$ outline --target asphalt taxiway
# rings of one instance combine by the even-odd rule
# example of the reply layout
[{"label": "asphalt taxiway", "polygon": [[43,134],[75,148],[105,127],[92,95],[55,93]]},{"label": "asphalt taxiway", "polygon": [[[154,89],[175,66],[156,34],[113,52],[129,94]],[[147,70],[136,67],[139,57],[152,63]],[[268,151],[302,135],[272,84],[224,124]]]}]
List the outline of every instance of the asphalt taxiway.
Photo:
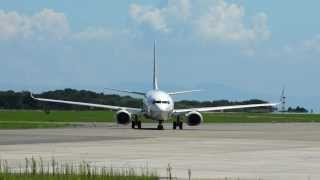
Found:
[{"label": "asphalt taxiway", "polygon": [[149,168],[154,169],[162,176],[166,176],[166,169],[169,163],[173,168],[173,175],[185,179],[188,175],[188,169],[192,170],[192,177],[201,178],[220,178],[229,177],[247,179],[264,179],[297,180],[320,179],[320,124],[314,123],[285,123],[281,124],[205,124],[198,127],[187,127],[183,130],[171,130],[171,125],[165,124],[167,130],[160,131],[152,129],[157,124],[143,124],[145,128],[141,130],[134,130],[127,126],[120,126],[112,124],[85,124],[81,127],[57,129],[0,130],[0,159],[7,160],[11,167],[19,167],[26,157],[40,157],[45,160],[54,159],[65,162],[78,162],[85,161],[97,166],[128,167],[139,168],[148,166]]}]

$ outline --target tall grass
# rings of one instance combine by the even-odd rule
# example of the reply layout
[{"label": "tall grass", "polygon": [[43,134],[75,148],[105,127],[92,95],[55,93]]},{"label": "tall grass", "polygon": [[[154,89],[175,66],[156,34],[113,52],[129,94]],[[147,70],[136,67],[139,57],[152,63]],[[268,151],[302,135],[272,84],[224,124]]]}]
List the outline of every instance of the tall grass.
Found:
[{"label": "tall grass", "polygon": [[6,160],[0,160],[0,180],[41,180],[45,179],[50,180],[119,180],[152,180],[159,179],[155,172],[151,171],[147,168],[142,168],[138,170],[131,168],[112,168],[91,166],[88,162],[82,162],[78,165],[59,162],[53,159],[49,162],[45,163],[41,158],[37,160],[33,158],[27,159],[26,157],[24,167],[20,166],[20,168],[16,169],[10,168]]}]

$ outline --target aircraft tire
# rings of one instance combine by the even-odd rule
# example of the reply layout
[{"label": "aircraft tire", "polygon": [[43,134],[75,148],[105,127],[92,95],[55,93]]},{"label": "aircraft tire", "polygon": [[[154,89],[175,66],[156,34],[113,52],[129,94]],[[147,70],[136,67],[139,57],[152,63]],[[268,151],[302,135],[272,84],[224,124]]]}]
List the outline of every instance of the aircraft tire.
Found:
[{"label": "aircraft tire", "polygon": [[136,124],[135,121],[132,121],[132,129],[134,129]]},{"label": "aircraft tire", "polygon": [[183,122],[181,120],[179,123],[179,129],[182,130],[183,128]]},{"label": "aircraft tire", "polygon": [[164,128],[162,124],[159,124],[157,128],[159,130],[163,130]]},{"label": "aircraft tire", "polygon": [[173,129],[175,130],[177,127],[177,122],[174,121],[173,124]]}]

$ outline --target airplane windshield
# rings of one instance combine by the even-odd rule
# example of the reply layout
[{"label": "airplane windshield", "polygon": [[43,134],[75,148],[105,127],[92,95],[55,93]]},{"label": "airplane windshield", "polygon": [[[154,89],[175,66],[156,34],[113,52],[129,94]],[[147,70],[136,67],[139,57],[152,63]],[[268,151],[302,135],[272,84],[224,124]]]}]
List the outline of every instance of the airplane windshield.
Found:
[{"label": "airplane windshield", "polygon": [[170,102],[168,101],[159,101],[155,100],[154,99],[153,104],[170,104]]}]

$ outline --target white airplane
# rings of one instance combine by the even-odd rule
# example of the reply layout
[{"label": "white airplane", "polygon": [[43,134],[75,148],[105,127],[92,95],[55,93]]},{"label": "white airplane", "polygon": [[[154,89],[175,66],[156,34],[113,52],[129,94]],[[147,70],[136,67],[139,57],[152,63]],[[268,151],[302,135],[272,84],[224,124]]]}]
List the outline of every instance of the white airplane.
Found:
[{"label": "white airplane", "polygon": [[131,122],[133,128],[138,127],[136,128],[141,129],[141,121],[137,118],[140,116],[144,116],[149,119],[151,119],[158,122],[158,127],[156,128],[163,131],[163,122],[169,120],[173,116],[177,118],[173,122],[173,129],[180,128],[178,129],[183,129],[183,121],[181,116],[184,116],[185,122],[190,126],[197,126],[203,122],[203,117],[201,112],[217,111],[234,109],[238,109],[258,107],[266,107],[275,106],[279,103],[252,104],[248,105],[220,106],[221,107],[204,107],[200,108],[180,109],[174,109],[174,102],[171,96],[198,91],[198,90],[183,91],[173,92],[169,92],[169,93],[159,90],[158,86],[157,77],[156,52],[156,44],[154,41],[154,46],[153,79],[153,89],[147,92],[137,92],[125,90],[109,89],[110,90],[114,90],[120,92],[138,95],[143,97],[143,107],[141,108],[122,107],[109,105],[95,104],[91,103],[79,102],[60,100],[40,98],[36,98],[31,94],[32,98],[39,101],[68,104],[101,108],[104,108],[112,110],[117,111],[115,117],[118,124],[126,125]]}]

